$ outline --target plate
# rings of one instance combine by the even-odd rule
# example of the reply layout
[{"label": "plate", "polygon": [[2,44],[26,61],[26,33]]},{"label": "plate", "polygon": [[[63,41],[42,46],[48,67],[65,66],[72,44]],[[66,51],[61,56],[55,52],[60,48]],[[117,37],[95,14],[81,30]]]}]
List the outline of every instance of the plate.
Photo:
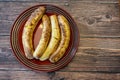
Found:
[{"label": "plate", "polygon": [[[40,5],[36,5],[27,9],[19,15],[15,22],[14,23],[11,30],[10,39],[11,46],[14,54],[20,63],[21,63],[27,67],[28,67],[34,70],[41,71],[49,72],[57,70],[62,68],[68,64],[72,59],[74,57],[78,47],[79,41],[79,32],[76,24],[72,17],[64,10],[56,6],[47,4],[44,4]],[[69,46],[64,55],[57,63],[53,63],[55,64],[49,62],[49,60],[44,61],[40,61],[35,59],[30,60],[25,57],[25,54],[23,49],[22,40],[22,34],[25,23],[28,19],[32,12],[39,7],[41,6],[45,6],[46,8],[46,14],[49,16],[53,14],[57,14],[56,15],[60,14],[64,15],[67,19],[69,23],[70,27],[71,34],[70,38],[70,42]],[[36,47],[38,43],[40,38],[42,28],[41,30],[38,26],[37,24],[34,34],[33,39],[34,48]],[[40,20],[38,24],[40,24],[41,21]]]}]

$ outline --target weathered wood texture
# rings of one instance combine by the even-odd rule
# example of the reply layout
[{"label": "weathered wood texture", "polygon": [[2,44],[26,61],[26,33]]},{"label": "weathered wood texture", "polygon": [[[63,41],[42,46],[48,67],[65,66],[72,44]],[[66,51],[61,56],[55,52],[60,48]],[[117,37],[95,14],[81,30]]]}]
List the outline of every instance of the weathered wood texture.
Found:
[{"label": "weathered wood texture", "polygon": [[[120,80],[120,16],[118,0],[63,0],[65,1],[57,0],[0,0],[0,80],[34,80],[38,79],[43,80]],[[26,9],[34,5],[40,4],[44,4],[42,3],[49,4],[53,4],[59,6],[69,12],[74,19],[78,26],[80,33],[80,43],[76,55],[70,64],[69,64],[64,68],[58,71],[50,73],[39,72],[35,72],[27,68],[26,68],[19,63],[14,56],[11,50],[9,39],[10,35],[10,30],[12,26],[12,25],[19,14]]]},{"label": "weathered wood texture", "polygon": [[56,72],[48,73],[40,72],[26,71],[0,71],[0,79],[3,80],[39,80],[37,79],[42,80],[119,80],[120,78],[120,74],[116,73],[112,74],[114,73],[109,74],[107,73],[90,73],[80,72],[82,73],[78,72],[69,72],[71,73],[65,72]]}]

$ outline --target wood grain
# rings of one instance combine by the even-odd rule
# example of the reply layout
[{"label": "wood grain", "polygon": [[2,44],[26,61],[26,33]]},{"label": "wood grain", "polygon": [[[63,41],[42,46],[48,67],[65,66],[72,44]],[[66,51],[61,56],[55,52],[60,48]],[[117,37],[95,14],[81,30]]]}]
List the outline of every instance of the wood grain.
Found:
[{"label": "wood grain", "polygon": [[119,74],[114,74],[100,73],[88,73],[80,72],[82,73],[76,72],[70,72],[72,73],[64,72],[56,72],[51,79],[52,80],[119,80],[120,76]]},{"label": "wood grain", "polygon": [[[57,2],[53,3],[48,2],[46,3],[53,4],[60,6],[62,8],[63,8],[70,13],[77,23],[78,25],[81,37],[120,37],[120,29],[119,10],[119,5],[116,3],[112,4],[108,4],[104,3],[103,4],[97,3],[89,3],[89,5],[86,1],[86,3],[82,3],[79,1],[74,1],[68,2],[68,5],[66,5],[66,2],[61,3]],[[28,8],[36,4],[36,5],[40,3],[32,2],[25,2],[27,3],[21,2],[21,4],[18,3],[20,2],[14,2],[14,4],[11,2],[6,2],[8,3],[2,2],[0,4],[0,8],[1,12],[0,13],[1,17],[0,24],[1,22],[0,27],[1,25],[0,30],[1,30],[0,35],[9,35],[9,33],[13,23],[18,15],[27,8]],[[3,24],[3,23],[7,23],[8,24]]]},{"label": "wood grain", "polygon": [[[65,0],[61,2],[68,2],[77,1],[77,2],[80,1],[79,2],[92,3],[118,3],[118,0],[117,0]],[[2,2],[46,2],[44,3],[49,2],[60,2],[62,1],[60,0],[33,0],[35,1],[31,0],[0,0]]]},{"label": "wood grain", "polygon": [[[72,73],[66,72],[54,72],[48,73],[40,72],[26,71],[13,71],[15,72],[9,71],[0,71],[0,77],[1,77],[0,79],[3,80],[17,80],[15,79],[20,80],[39,80],[37,79],[44,80],[119,80],[120,78],[120,74],[118,73],[112,74],[114,73],[108,74],[110,73],[90,73],[80,72],[82,73],[76,72],[70,72]],[[10,74],[12,75],[9,75]],[[33,77],[34,76],[36,77]]]},{"label": "wood grain", "polygon": [[[119,13],[120,15],[119,5],[120,7],[118,0],[63,0],[65,1],[57,0],[0,0],[0,80],[34,80],[38,79],[43,80],[120,80],[120,18]],[[20,13],[33,5],[44,4],[51,4],[56,5],[66,10],[73,18],[77,24],[80,32],[80,43],[77,51],[75,56],[71,62],[65,67],[61,69],[58,71],[48,73],[42,72],[36,72],[32,70],[25,67],[18,62],[13,53],[10,46],[10,39],[9,41],[10,35],[10,31],[15,20]]]},{"label": "wood grain", "polygon": [[[70,64],[66,67],[60,70],[63,71],[89,71],[93,72],[97,71],[106,72],[104,71],[109,72],[120,72],[119,67],[120,69],[120,51],[119,46],[120,48],[119,39],[106,39],[102,38],[104,39],[94,38],[81,38],[80,41],[81,42],[75,57]],[[10,46],[8,46],[7,45],[9,45],[9,41],[8,39],[9,37],[7,36],[5,37],[1,37],[0,48],[0,61],[1,67],[0,69],[3,70],[19,70],[20,69],[24,70],[24,67],[19,64],[17,60],[15,58],[11,50]],[[109,45],[104,46],[104,44],[109,44]],[[6,47],[5,44],[2,43],[6,43],[6,45]],[[108,43],[114,43],[110,45],[111,44]],[[4,46],[2,46],[3,44]],[[90,42],[87,42],[88,41]],[[102,47],[103,46],[105,47]],[[10,64],[12,65],[9,65]],[[12,68],[14,69],[11,69]]]}]

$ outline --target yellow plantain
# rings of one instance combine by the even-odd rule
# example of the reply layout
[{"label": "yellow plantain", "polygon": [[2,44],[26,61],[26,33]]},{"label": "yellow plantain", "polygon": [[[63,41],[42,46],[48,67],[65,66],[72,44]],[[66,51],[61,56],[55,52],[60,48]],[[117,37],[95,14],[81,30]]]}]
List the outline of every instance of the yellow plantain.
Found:
[{"label": "yellow plantain", "polygon": [[39,21],[43,15],[45,11],[45,7],[40,7],[34,11],[31,15],[28,20],[25,24],[23,31],[22,37],[22,41],[25,54],[25,56],[29,59],[33,59],[33,51],[34,53],[32,42],[33,33],[36,26]]},{"label": "yellow plantain", "polygon": [[69,45],[70,39],[70,27],[68,22],[66,18],[62,15],[58,15],[58,20],[61,30],[61,40],[59,45],[56,51],[50,56],[49,61],[53,63],[54,63],[61,59],[65,53]]},{"label": "yellow plantain", "polygon": [[50,38],[51,28],[50,20],[48,16],[46,15],[45,14],[42,18],[42,24],[39,25],[43,28],[41,38],[38,45],[37,44],[37,49],[36,47],[34,54],[33,52],[33,57],[37,59],[39,59],[40,56],[41,58],[41,56],[44,52],[45,51]]},{"label": "yellow plantain", "polygon": [[47,48],[43,54],[39,59],[42,61],[43,61],[49,58],[51,54],[52,56],[53,53],[57,48],[59,44],[60,38],[60,30],[57,17],[56,15],[51,15],[50,18],[52,30],[51,37],[50,41]]}]

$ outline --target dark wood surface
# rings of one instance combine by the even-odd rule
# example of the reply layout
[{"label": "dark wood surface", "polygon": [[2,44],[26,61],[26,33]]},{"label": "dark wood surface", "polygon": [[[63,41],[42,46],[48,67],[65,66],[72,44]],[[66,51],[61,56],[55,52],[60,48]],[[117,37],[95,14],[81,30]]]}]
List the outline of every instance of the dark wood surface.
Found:
[{"label": "dark wood surface", "polygon": [[[118,0],[63,0],[65,1],[57,0],[0,0],[0,80],[120,80],[120,16],[119,5]],[[25,67],[18,62],[13,54],[11,49],[9,40],[10,36],[10,30],[12,27],[12,25],[19,14],[26,9],[34,5],[40,4],[44,4],[42,3],[49,4],[53,4],[58,6],[64,9],[71,14],[78,26],[80,33],[80,43],[76,55],[73,59],[66,67],[54,72],[48,72],[50,73],[42,72],[36,72],[32,70]]]}]

